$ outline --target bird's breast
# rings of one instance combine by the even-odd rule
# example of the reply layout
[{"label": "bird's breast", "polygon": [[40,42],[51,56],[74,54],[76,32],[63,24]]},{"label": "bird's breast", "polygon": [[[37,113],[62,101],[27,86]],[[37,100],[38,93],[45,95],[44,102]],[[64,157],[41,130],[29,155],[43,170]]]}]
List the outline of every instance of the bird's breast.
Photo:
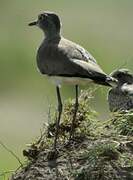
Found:
[{"label": "bird's breast", "polygon": [[52,62],[54,58],[54,53],[52,49],[50,47],[40,46],[39,50],[38,48],[37,57],[37,64],[38,68],[42,74],[49,74],[50,72],[50,67],[52,66]]}]

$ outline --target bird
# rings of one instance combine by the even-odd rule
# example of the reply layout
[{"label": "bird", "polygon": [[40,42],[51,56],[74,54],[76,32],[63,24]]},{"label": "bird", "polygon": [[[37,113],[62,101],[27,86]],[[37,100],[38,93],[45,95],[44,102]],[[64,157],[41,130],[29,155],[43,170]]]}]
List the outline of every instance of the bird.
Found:
[{"label": "bird", "polygon": [[73,136],[74,132],[74,125],[78,108],[79,103],[78,102],[78,94],[79,88],[78,88],[80,84],[87,84],[90,82],[107,86],[115,86],[117,80],[107,75],[100,67],[97,63],[94,57],[85,49],[81,46],[63,37],[61,32],[62,24],[60,18],[57,14],[53,12],[46,11],[39,14],[37,20],[33,21],[34,22],[29,23],[29,26],[36,26],[40,28],[44,33],[44,37],[42,42],[37,51],[37,66],[42,75],[44,75],[48,77],[55,83],[58,103],[58,116],[56,122],[56,128],[54,144],[54,149],[56,150],[59,130],[59,126],[63,107],[60,92],[60,88],[63,83],[71,84],[75,86],[76,95],[75,104],[75,109],[71,125],[70,140]]},{"label": "bird", "polygon": [[113,112],[118,112],[126,111],[132,109],[133,109],[133,73],[131,73],[131,71],[127,69],[116,69],[118,70],[114,70],[110,75],[118,80],[117,86],[110,89],[108,93],[108,98],[107,96],[110,111]]}]

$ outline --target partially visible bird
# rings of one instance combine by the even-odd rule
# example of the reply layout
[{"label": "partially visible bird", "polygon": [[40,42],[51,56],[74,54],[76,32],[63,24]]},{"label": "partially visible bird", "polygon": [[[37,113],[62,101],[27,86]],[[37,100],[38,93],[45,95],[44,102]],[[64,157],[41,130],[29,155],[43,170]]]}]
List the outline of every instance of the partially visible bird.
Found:
[{"label": "partially visible bird", "polygon": [[121,69],[113,71],[110,75],[118,80],[118,84],[117,86],[113,88],[113,87],[109,90],[108,94],[108,98],[109,108],[111,112],[119,111],[123,111],[133,109],[133,74],[127,69]]},{"label": "partially visible bird", "polygon": [[78,85],[84,83],[88,84],[89,82],[93,82],[99,84],[107,86],[112,86],[117,83],[115,79],[105,74],[96,61],[92,55],[82,47],[77,44],[62,37],[60,32],[61,28],[61,24],[60,19],[58,15],[52,12],[45,12],[41,14],[40,13],[37,20],[29,24],[29,26],[38,26],[44,33],[45,37],[40,46],[37,53],[37,65],[41,73],[53,79],[56,85],[57,96],[58,102],[58,117],[56,123],[56,131],[54,144],[54,148],[56,151],[56,145],[58,136],[59,126],[60,121],[62,112],[62,104],[60,92],[60,86],[62,82],[71,84],[75,85],[76,93],[75,109],[73,118],[72,123],[70,137],[72,137],[74,132],[74,123],[76,118],[76,114],[78,109]]}]

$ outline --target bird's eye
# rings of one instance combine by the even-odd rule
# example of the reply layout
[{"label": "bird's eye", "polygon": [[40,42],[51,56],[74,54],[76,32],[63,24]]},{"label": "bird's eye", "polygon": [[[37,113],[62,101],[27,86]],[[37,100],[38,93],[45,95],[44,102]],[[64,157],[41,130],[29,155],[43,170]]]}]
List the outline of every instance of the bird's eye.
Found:
[{"label": "bird's eye", "polygon": [[42,20],[46,17],[45,16],[41,14],[42,15],[39,15],[38,19],[41,20]]}]

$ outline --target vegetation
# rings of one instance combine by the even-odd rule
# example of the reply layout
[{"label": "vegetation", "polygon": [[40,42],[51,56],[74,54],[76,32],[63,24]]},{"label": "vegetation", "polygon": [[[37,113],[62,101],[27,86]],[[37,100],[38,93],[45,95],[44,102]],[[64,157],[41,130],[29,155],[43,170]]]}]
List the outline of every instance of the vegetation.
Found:
[{"label": "vegetation", "polygon": [[56,113],[53,117],[49,115],[51,117],[49,126],[43,128],[41,135],[28,149],[23,151],[24,156],[27,158],[27,162],[24,167],[18,170],[12,175],[11,180],[19,180],[23,179],[28,180],[33,179],[37,180],[44,179],[54,179],[63,180],[67,179],[74,180],[118,180],[128,180],[133,179],[133,125],[133,111],[112,114],[112,116],[109,120],[105,121],[99,121],[96,112],[91,109],[89,103],[89,99],[93,96],[87,91],[83,91],[79,99],[80,104],[78,113],[77,114],[77,120],[75,124],[75,134],[74,138],[68,141],[69,137],[70,127],[74,109],[73,108],[74,100],[68,100],[65,104],[65,106],[60,126],[58,146],[58,156],[59,157],[55,158],[51,156],[53,141],[55,130],[55,124],[51,122],[53,120],[56,118]]},{"label": "vegetation", "polygon": [[[1,30],[0,47],[1,51],[0,56],[0,101],[1,105],[0,106],[0,140],[16,153],[23,163],[24,159],[21,155],[21,149],[24,149],[26,143],[38,136],[42,118],[45,122],[45,117],[49,104],[55,105],[55,87],[45,78],[39,74],[37,70],[35,57],[37,48],[42,41],[43,35],[37,28],[29,28],[28,23],[36,19],[38,14],[46,10],[55,12],[59,14],[61,18],[63,27],[63,36],[75,42],[80,44],[88,50],[96,59],[104,71],[108,74],[117,68],[128,68],[133,70],[133,38],[132,34],[133,28],[133,23],[132,19],[133,15],[133,0],[109,0],[111,1],[103,0],[85,0],[84,2],[80,0],[72,1],[61,1],[39,0],[35,1],[31,0],[27,1],[27,0],[20,1],[16,0],[11,1],[7,0],[0,0],[0,14]],[[0,147],[0,173],[15,169],[19,166],[18,161],[7,152],[5,150],[1,145]],[[96,96],[92,103],[94,103],[96,109],[100,109],[100,117],[106,117],[108,114],[105,100],[106,94],[106,87],[101,90],[96,92]],[[63,99],[74,96],[73,86],[63,86],[62,91]]]}]

